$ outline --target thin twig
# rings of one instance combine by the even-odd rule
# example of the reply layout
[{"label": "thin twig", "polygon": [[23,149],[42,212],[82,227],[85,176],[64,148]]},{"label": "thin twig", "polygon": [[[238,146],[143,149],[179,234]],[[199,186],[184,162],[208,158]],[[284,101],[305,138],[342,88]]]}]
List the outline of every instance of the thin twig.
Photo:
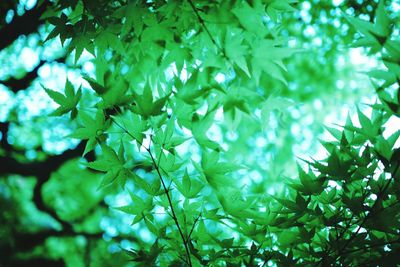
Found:
[{"label": "thin twig", "polygon": [[214,38],[206,25],[204,20],[199,13],[192,0],[188,0],[189,3],[197,18],[202,27],[209,37],[211,41],[214,45],[225,58],[227,58],[224,51],[222,47],[220,47]]},{"label": "thin twig", "polygon": [[397,240],[394,240],[383,243],[376,244],[364,247],[361,247],[356,249],[345,251],[341,254],[343,255],[346,254],[350,254],[356,252],[368,249],[379,247],[393,244],[400,243],[400,239],[395,239]]},{"label": "thin twig", "polygon": [[263,265],[260,267],[264,267],[268,262],[268,261],[272,259],[273,255],[271,252],[270,254],[264,261]]},{"label": "thin twig", "polygon": [[[371,208],[369,213],[363,219],[359,225],[357,229],[351,236],[339,251],[335,259],[336,259],[340,257],[345,253],[343,253],[348,245],[354,240],[361,229],[369,218],[374,214],[374,210],[376,206],[380,201],[383,196],[391,183],[394,177],[394,175],[387,181],[387,182],[383,188],[379,193],[377,196],[376,200]],[[394,174],[395,174],[400,165],[398,164],[395,169]]]},{"label": "thin twig", "polygon": [[186,257],[187,258],[186,263],[191,267],[192,267],[191,257],[190,255],[190,251],[181,227],[178,220],[172,201],[172,199],[169,193],[169,189],[166,185],[156,161],[151,151],[150,147],[146,147],[138,140],[125,128],[117,122],[112,118],[110,119],[126,133],[140,144],[148,153],[152,161],[154,167],[161,182],[164,191],[167,197],[168,202],[171,210],[171,216],[177,228],[183,243],[185,249]]},{"label": "thin twig", "polygon": [[201,216],[201,211],[194,221],[191,229],[187,237],[187,240],[185,241],[189,242],[190,240],[190,238],[198,221]]},{"label": "thin twig", "polygon": [[150,149],[147,150],[150,156],[161,182],[166,195],[171,209],[172,217],[177,227],[182,240],[185,248],[186,254],[187,259],[189,266],[192,266],[190,252],[187,243],[180,225],[175,212],[170,194],[169,195],[169,190],[166,185],[164,179],[163,179],[158,166],[156,162]]}]

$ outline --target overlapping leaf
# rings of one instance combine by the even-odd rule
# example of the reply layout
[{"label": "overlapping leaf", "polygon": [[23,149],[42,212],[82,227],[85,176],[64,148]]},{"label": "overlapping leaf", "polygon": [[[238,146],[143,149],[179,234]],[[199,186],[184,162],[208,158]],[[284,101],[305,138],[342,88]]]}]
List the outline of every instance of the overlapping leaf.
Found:
[{"label": "overlapping leaf", "polygon": [[98,142],[104,139],[104,133],[106,129],[110,126],[110,121],[105,119],[104,113],[102,109],[98,109],[95,118],[93,118],[82,111],[78,112],[82,123],[82,127],[77,129],[77,130],[68,136],[78,139],[88,140],[83,154],[84,155],[93,150]]},{"label": "overlapping leaf", "polygon": [[81,88],[78,89],[76,93],[75,92],[74,88],[71,82],[67,79],[66,81],[65,88],[65,95],[62,94],[56,91],[43,87],[46,92],[49,96],[51,98],[58,104],[61,105],[55,111],[51,113],[51,115],[56,116],[60,116],[67,113],[71,111],[71,117],[72,119],[76,117],[77,113],[77,108],[76,108],[81,98],[82,94]]}]

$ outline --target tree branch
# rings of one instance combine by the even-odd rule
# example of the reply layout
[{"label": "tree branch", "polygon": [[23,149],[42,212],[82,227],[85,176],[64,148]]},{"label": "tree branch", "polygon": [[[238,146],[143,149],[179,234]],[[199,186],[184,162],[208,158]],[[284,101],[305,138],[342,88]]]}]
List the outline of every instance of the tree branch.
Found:
[{"label": "tree branch", "polygon": [[0,134],[1,132],[0,148],[1,148],[7,151],[13,150],[10,144],[8,143],[7,139],[9,128],[10,122],[6,121],[7,122],[0,122]]},{"label": "tree branch", "polygon": [[[59,155],[49,156],[46,160],[38,162],[29,162],[27,163],[21,162],[10,156],[0,156],[0,160],[2,163],[0,169],[0,175],[14,174],[18,174],[24,176],[35,176],[44,180],[49,179],[46,177],[52,173],[52,172],[57,170],[60,166],[68,160],[79,157],[83,154],[84,149],[85,145],[82,141],[76,148],[67,150]],[[89,154],[88,160],[92,160],[94,156],[93,154]]]},{"label": "tree branch", "polygon": [[24,15],[15,17],[10,24],[5,25],[4,27],[0,29],[0,50],[4,49],[10,45],[21,35],[27,35],[35,32],[41,23],[40,18],[41,16],[46,10],[50,5],[50,2],[44,0],[43,4],[25,12]]},{"label": "tree branch", "polygon": [[0,83],[8,87],[13,93],[17,93],[19,91],[24,90],[29,87],[32,82],[38,77],[38,70],[45,64],[51,62],[55,62],[64,63],[66,58],[64,55],[63,57],[56,59],[53,61],[41,60],[37,66],[31,71],[26,73],[23,77],[18,79],[13,77],[8,79],[4,81],[0,81]]},{"label": "tree branch", "polygon": [[27,252],[34,250],[36,246],[42,245],[46,240],[47,238],[54,237],[68,237],[83,236],[88,239],[101,239],[103,234],[104,233],[97,233],[75,232],[68,230],[57,231],[55,230],[47,230],[34,233],[26,233],[14,232],[14,235],[12,235],[12,242],[5,245],[1,243],[0,250],[0,266],[66,266],[62,260],[58,261],[50,260],[52,259],[30,257],[26,259],[22,259],[14,257],[15,254]]},{"label": "tree branch", "polygon": [[343,252],[342,255],[346,254],[350,254],[356,252],[370,249],[380,247],[386,246],[387,245],[396,244],[400,243],[400,238],[393,240],[390,241],[377,244],[373,244],[368,246],[364,246],[356,249],[348,250]]},{"label": "tree branch", "polygon": [[55,230],[43,231],[35,233],[27,233],[17,234],[13,236],[14,243],[16,248],[21,251],[27,251],[31,250],[36,246],[43,243],[47,238],[52,237],[65,237],[82,236],[89,239],[94,238],[98,239],[102,239],[103,235],[103,232],[97,233],[76,232],[70,229],[68,230],[57,231]]},{"label": "tree branch", "polygon": [[[17,174],[24,176],[33,176],[37,177],[37,182],[35,185],[33,193],[33,201],[36,205],[37,209],[48,214],[60,224],[65,231],[72,231],[72,224],[61,219],[55,211],[47,206],[42,197],[42,187],[50,178],[51,174],[67,161],[74,158],[80,157],[83,153],[85,145],[82,141],[75,149],[66,150],[62,154],[48,157],[45,161],[37,162],[24,163],[17,161],[14,157],[6,156],[0,157],[2,164],[0,168],[0,175]],[[89,156],[90,161],[94,156],[92,152]]]},{"label": "tree branch", "polygon": [[8,266],[18,267],[22,267],[41,266],[62,267],[66,266],[65,265],[64,261],[62,259],[56,260],[44,258],[41,258],[37,257],[39,258],[19,259],[11,259]]}]

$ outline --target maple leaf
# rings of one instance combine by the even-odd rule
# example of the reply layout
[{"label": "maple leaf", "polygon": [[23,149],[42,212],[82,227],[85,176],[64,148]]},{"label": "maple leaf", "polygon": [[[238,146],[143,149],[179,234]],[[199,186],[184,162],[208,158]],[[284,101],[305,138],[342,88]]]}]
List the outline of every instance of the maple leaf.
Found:
[{"label": "maple leaf", "polygon": [[100,184],[99,189],[109,185],[116,181],[124,181],[124,178],[134,176],[128,169],[124,167],[125,162],[124,155],[124,148],[121,142],[120,148],[118,154],[111,148],[105,144],[101,144],[103,155],[102,159],[87,163],[88,167],[95,170],[106,173],[102,180]]},{"label": "maple leaf", "polygon": [[51,99],[61,106],[51,113],[52,116],[60,116],[67,113],[71,111],[71,118],[73,119],[77,116],[77,111],[76,107],[82,95],[82,92],[80,86],[79,88],[76,93],[76,95],[72,84],[67,78],[65,86],[65,95],[62,94],[56,91],[46,88],[42,85],[43,88]]},{"label": "maple leaf", "polygon": [[135,217],[132,223],[132,225],[136,224],[137,223],[143,219],[145,215],[146,214],[152,210],[154,206],[152,197],[150,197],[145,200],[144,201],[141,197],[137,196],[132,192],[128,190],[130,196],[133,203],[129,205],[117,207],[113,208],[118,210],[131,215],[135,215]]},{"label": "maple leaf", "polygon": [[192,120],[192,133],[194,138],[197,142],[199,144],[206,147],[210,148],[214,150],[216,149],[220,149],[220,146],[215,142],[209,139],[207,135],[206,134],[207,132],[213,124],[214,122],[214,118],[216,111],[211,109],[206,115],[202,116],[200,116],[196,113],[193,115]]},{"label": "maple leaf", "polygon": [[237,186],[232,182],[231,178],[227,174],[240,169],[244,167],[234,163],[224,162],[219,161],[219,152],[213,150],[210,152],[203,151],[202,156],[202,160],[200,166],[198,163],[192,162],[197,170],[199,170],[202,176],[215,191],[223,191],[228,189],[226,188],[236,188]]},{"label": "maple leaf", "polygon": [[75,64],[77,63],[84,50],[91,51],[89,50],[93,50],[89,48],[92,46],[92,42],[91,39],[84,35],[79,35],[81,36],[76,36],[76,37],[72,39],[71,43],[69,44],[68,51],[69,55],[74,50],[75,50],[75,54],[74,58]]},{"label": "maple leaf", "polygon": [[79,112],[79,116],[82,120],[83,124],[83,127],[79,128],[73,133],[68,136],[70,137],[78,139],[88,140],[83,154],[84,155],[93,150],[95,146],[102,137],[104,132],[110,125],[110,121],[105,119],[104,114],[102,109],[98,109],[96,115],[95,120],[85,113],[81,111]]},{"label": "maple leaf", "polygon": [[248,77],[250,77],[251,76],[246,62],[247,48],[246,46],[242,44],[243,40],[244,40],[243,33],[241,30],[237,30],[233,32],[228,32],[226,33],[225,42],[225,48],[226,54],[232,61],[234,63],[245,72]]},{"label": "maple leaf", "polygon": [[71,24],[69,24],[69,20],[66,14],[62,13],[60,17],[50,17],[47,19],[51,24],[55,26],[54,29],[50,32],[46,38],[45,42],[54,38],[58,36],[59,34],[61,42],[63,45],[65,41],[65,40],[72,37],[73,28]]},{"label": "maple leaf", "polygon": [[179,191],[187,198],[196,198],[205,185],[202,183],[197,179],[190,177],[187,171],[187,169],[180,183],[176,181],[175,183]]},{"label": "maple leaf", "polygon": [[172,92],[167,93],[166,95],[154,101],[153,95],[152,94],[152,90],[148,82],[147,82],[143,90],[143,91],[142,95],[138,95],[137,93],[133,92],[137,106],[134,106],[132,109],[133,112],[140,114],[146,119],[151,116],[156,116],[162,114],[162,110],[165,105],[165,104]]},{"label": "maple leaf", "polygon": [[108,70],[104,76],[105,81],[103,86],[94,79],[87,76],[82,77],[90,84],[90,87],[103,99],[95,106],[105,109],[111,108],[117,106],[121,106],[133,103],[133,97],[131,94],[127,94],[129,87],[129,83],[124,79],[119,78],[117,79],[110,79],[111,74]]}]

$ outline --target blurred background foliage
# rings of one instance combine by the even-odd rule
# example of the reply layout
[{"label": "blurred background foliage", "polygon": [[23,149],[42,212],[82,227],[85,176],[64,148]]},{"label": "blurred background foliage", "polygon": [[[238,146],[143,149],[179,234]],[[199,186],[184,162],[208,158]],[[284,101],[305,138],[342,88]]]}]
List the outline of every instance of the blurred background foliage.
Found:
[{"label": "blurred background foliage", "polygon": [[[120,248],[140,247],[140,243],[151,240],[149,232],[138,225],[130,226],[131,219],[128,215],[112,210],[108,206],[120,206],[129,202],[126,194],[97,190],[101,176],[82,167],[83,144],[65,137],[77,126],[65,117],[48,117],[55,106],[41,87],[58,88],[63,87],[67,76],[76,86],[86,83],[79,75],[94,73],[96,64],[88,53],[84,53],[78,62],[74,65],[74,54],[68,54],[57,39],[44,42],[51,28],[38,19],[45,9],[34,0],[1,1],[0,8],[0,188],[0,266],[129,266],[128,258]],[[282,15],[280,30],[288,38],[288,45],[301,50],[285,60],[287,85],[274,79],[262,79],[257,90],[268,99],[267,105],[250,107],[265,120],[262,125],[248,115],[238,110],[234,120],[216,115],[220,122],[209,130],[208,135],[230,151],[226,156],[228,160],[240,163],[249,167],[236,173],[237,179],[251,191],[273,193],[282,187],[282,178],[296,175],[296,157],[321,157],[325,153],[316,139],[328,137],[323,128],[323,124],[342,123],[348,111],[354,111],[356,104],[373,102],[373,90],[362,72],[378,64],[373,57],[368,57],[361,48],[351,48],[350,45],[356,34],[343,17],[343,13],[372,21],[377,1],[309,0],[294,4],[296,11]],[[390,7],[394,13],[400,11],[400,4],[394,0]],[[236,78],[220,77],[223,83],[234,83]],[[187,147],[190,154],[200,153],[195,148]],[[90,152],[85,158],[93,161],[95,154]]]}]

